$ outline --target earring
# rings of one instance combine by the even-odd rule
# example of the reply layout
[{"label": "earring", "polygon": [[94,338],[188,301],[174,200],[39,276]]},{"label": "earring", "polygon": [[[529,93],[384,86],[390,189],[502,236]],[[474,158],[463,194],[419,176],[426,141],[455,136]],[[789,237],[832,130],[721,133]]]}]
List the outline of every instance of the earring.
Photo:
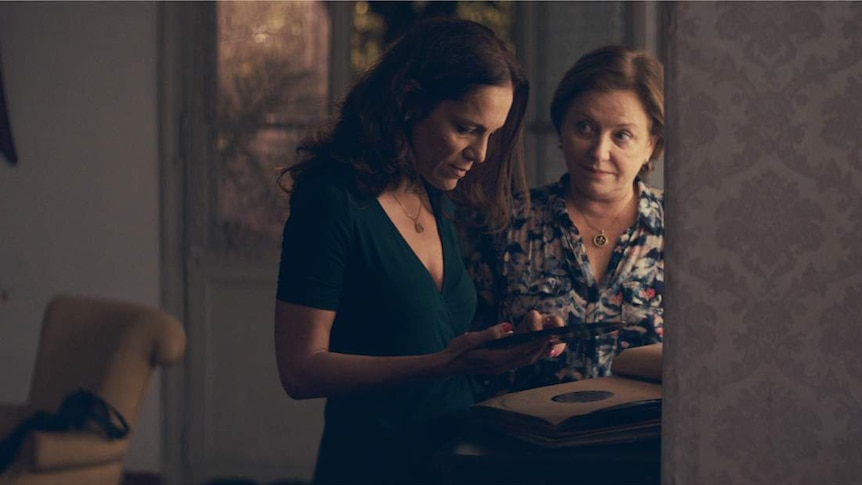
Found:
[{"label": "earring", "polygon": [[648,175],[651,169],[649,164],[650,160],[646,160],[642,165],[640,169],[639,170],[639,175],[645,176]]}]

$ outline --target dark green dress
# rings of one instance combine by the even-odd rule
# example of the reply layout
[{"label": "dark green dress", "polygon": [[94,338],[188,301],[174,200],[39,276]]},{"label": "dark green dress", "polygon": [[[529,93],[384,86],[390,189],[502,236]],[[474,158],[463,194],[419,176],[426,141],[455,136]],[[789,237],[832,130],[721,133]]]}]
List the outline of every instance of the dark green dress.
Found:
[{"label": "dark green dress", "polygon": [[[330,352],[382,356],[420,355],[440,351],[455,337],[468,330],[476,305],[475,288],[464,268],[453,224],[442,214],[452,212],[452,202],[439,192],[429,189],[443,249],[444,277],[442,291],[438,291],[430,275],[374,197],[358,197],[345,178],[310,174],[298,181],[291,199],[291,214],[285,225],[277,296],[279,300],[337,312],[330,336]],[[433,480],[432,455],[451,435],[474,400],[473,383],[466,375],[445,379],[412,381],[346,397],[327,399],[324,428],[314,483],[420,483]]]}]

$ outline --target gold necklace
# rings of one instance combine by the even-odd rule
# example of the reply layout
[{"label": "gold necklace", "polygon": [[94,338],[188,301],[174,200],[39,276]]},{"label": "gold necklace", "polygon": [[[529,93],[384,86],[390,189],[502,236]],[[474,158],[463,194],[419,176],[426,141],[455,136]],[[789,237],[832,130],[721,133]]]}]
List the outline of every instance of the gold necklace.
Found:
[{"label": "gold necklace", "polygon": [[[583,211],[579,208],[573,198],[571,201],[573,206],[577,211],[583,217],[585,221],[594,231],[599,231],[592,237],[592,242],[595,247],[602,248],[609,242],[609,239],[605,233],[605,229],[601,229],[592,224],[592,223]],[[617,212],[608,228],[611,229],[615,226],[617,220],[620,215],[628,206],[631,199],[626,202],[622,208]]]},{"label": "gold necklace", "polygon": [[405,215],[413,221],[414,226],[414,230],[418,233],[424,232],[424,227],[418,220],[422,213],[423,204],[421,199],[421,195],[419,195],[419,207],[416,216],[411,216],[404,206],[395,194],[395,191],[393,191],[392,196],[396,201],[401,208]]}]

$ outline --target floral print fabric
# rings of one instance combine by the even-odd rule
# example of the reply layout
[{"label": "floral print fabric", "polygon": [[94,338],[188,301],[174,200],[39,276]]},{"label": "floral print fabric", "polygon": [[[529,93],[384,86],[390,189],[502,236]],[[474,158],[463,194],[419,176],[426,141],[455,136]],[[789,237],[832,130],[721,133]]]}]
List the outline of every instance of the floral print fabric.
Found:
[{"label": "floral print fabric", "polygon": [[663,244],[663,193],[637,180],[639,201],[637,221],[617,241],[603,281],[595,281],[584,247],[584,242],[566,211],[565,196],[569,175],[565,174],[558,182],[530,191],[531,204],[528,210],[522,194],[516,196],[512,223],[509,228],[493,236],[483,236],[475,244],[467,261],[481,299],[475,326],[477,330],[506,320],[516,325],[532,308],[544,313],[561,316],[565,322],[625,321],[627,326],[617,332],[583,341],[571,341],[560,356],[541,360],[532,366],[489,379],[486,383],[486,396],[581,379],[609,376],[613,356],[625,348],[661,342],[663,323],[662,299],[664,275]]}]

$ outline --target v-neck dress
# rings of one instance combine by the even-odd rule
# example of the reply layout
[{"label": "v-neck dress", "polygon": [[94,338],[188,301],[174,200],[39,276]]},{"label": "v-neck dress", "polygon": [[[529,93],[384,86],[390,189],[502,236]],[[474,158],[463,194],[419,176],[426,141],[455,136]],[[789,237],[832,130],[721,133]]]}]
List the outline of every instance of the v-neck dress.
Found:
[{"label": "v-neck dress", "polygon": [[[291,198],[291,213],[284,228],[277,294],[278,300],[337,312],[330,336],[330,352],[376,356],[427,355],[444,349],[451,339],[467,331],[475,312],[477,298],[474,285],[465,269],[453,224],[444,214],[452,213],[453,204],[445,195],[430,189],[432,205],[443,249],[444,277],[441,290],[375,198],[358,196],[344,177],[309,174],[297,183]],[[414,482],[422,469],[430,467],[433,450],[449,437],[449,425],[465,414],[474,400],[474,385],[468,376],[415,380],[349,396],[328,398],[325,411],[325,426],[315,474],[315,483],[402,483],[406,476]]]}]

